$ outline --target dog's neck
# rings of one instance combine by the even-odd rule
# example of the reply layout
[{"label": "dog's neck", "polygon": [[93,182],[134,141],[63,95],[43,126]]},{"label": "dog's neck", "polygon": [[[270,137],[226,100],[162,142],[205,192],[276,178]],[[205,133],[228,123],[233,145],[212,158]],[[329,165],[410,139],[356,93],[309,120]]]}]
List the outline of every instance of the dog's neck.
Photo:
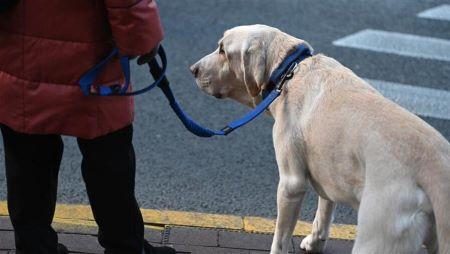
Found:
[{"label": "dog's neck", "polygon": [[[284,60],[288,55],[292,53],[299,44],[303,44],[307,46],[313,52],[312,47],[308,43],[304,41],[294,37],[287,34],[282,34],[282,35],[274,39],[272,43],[271,48],[275,48],[278,50],[269,50],[268,59],[266,67],[266,78],[267,82],[261,86],[261,92],[257,96],[252,98],[250,107],[256,107],[264,99],[263,92],[267,87],[270,76],[275,70]],[[277,102],[282,101],[285,95],[286,91],[284,91],[277,100],[272,103],[267,109],[267,113],[274,118],[277,111]],[[287,81],[285,85],[286,87],[293,82]],[[294,71],[294,76],[297,76],[298,70]]]},{"label": "dog's neck", "polygon": [[268,46],[267,52],[266,71],[267,81],[269,80],[270,76],[274,71],[285,59],[287,57],[296,50],[296,47],[301,44],[303,44],[312,50],[308,43],[304,41],[294,37],[287,34],[281,34],[276,37]]}]

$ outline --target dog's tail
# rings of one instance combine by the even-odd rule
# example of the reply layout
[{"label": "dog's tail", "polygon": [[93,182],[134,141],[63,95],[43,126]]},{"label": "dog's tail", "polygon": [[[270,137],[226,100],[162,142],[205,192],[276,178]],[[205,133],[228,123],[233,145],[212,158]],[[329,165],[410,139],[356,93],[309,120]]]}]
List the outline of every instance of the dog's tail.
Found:
[{"label": "dog's tail", "polygon": [[436,224],[436,231],[438,239],[439,253],[444,254],[450,254],[450,144],[448,142],[437,156],[435,161],[433,161],[431,168],[427,168],[419,174],[418,181],[419,184],[424,190],[431,202],[434,213]]}]

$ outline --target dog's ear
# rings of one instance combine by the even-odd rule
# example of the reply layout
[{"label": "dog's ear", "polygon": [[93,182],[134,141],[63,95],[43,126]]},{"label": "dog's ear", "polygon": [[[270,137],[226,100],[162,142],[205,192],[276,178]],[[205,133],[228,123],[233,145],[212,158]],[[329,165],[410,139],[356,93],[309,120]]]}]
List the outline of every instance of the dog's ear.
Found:
[{"label": "dog's ear", "polygon": [[244,45],[242,49],[242,53],[241,68],[243,72],[243,78],[248,92],[252,97],[256,97],[260,93],[262,88],[265,81],[266,63],[266,53],[261,43],[257,41],[253,41],[255,42],[250,42]]}]

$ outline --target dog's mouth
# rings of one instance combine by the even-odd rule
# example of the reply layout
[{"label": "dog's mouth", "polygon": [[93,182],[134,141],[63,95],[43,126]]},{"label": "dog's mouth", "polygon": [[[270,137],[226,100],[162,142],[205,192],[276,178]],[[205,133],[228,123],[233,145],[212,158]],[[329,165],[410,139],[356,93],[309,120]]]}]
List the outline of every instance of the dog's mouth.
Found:
[{"label": "dog's mouth", "polygon": [[213,92],[214,89],[212,89],[212,83],[210,79],[205,78],[201,79],[197,78],[196,81],[197,84],[200,89],[209,95],[214,97],[218,99],[224,99],[226,96],[219,92]]},{"label": "dog's mouth", "polygon": [[206,88],[210,86],[211,86],[212,83],[211,82],[209,79],[198,79],[196,80],[199,87],[202,88]]},{"label": "dog's mouth", "polygon": [[198,81],[197,83],[199,87],[200,87],[202,91],[211,96],[215,97],[217,99],[224,99],[226,96],[219,92],[213,92],[211,88],[211,81],[203,82]]},{"label": "dog's mouth", "polygon": [[224,95],[223,95],[219,93],[215,93],[211,95],[218,99],[224,99]]}]

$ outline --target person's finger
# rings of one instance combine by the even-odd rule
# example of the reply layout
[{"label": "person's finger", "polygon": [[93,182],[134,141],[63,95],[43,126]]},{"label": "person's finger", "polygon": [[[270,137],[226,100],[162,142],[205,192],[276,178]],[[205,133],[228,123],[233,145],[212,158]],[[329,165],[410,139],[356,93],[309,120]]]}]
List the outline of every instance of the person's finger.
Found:
[{"label": "person's finger", "polygon": [[160,46],[159,44],[154,48],[150,51],[150,52],[139,57],[137,61],[138,65],[142,65],[147,63],[151,61],[157,54]]},{"label": "person's finger", "polygon": [[146,55],[142,55],[144,56],[140,56],[137,61],[138,65],[142,65],[148,62],[150,60],[147,60]]}]

